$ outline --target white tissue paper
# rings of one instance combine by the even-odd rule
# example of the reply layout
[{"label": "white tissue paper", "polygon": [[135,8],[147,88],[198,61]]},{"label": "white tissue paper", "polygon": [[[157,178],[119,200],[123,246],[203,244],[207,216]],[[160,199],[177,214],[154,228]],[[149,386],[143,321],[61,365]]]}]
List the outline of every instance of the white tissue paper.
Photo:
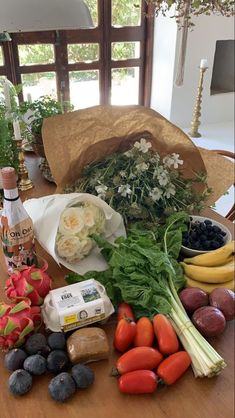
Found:
[{"label": "white tissue paper", "polygon": [[35,236],[40,244],[53,258],[59,265],[61,264],[70,270],[84,275],[87,271],[95,270],[96,271],[104,271],[109,267],[100,252],[100,250],[96,245],[86,257],[77,263],[68,263],[56,254],[55,243],[61,214],[65,208],[72,207],[80,202],[86,201],[95,205],[103,210],[106,218],[105,227],[104,238],[110,242],[114,242],[117,237],[122,236],[126,237],[126,233],[122,216],[111,208],[106,202],[95,196],[85,193],[72,193],[68,194],[59,194],[51,195],[39,198],[29,199],[24,202],[24,206],[32,220],[34,225],[34,230]]}]

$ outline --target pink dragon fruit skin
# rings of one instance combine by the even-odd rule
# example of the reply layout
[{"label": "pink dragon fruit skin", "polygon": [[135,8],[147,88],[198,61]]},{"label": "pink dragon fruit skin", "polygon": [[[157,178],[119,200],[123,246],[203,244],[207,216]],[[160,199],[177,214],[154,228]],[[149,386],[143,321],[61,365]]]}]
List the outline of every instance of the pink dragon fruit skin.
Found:
[{"label": "pink dragon fruit skin", "polygon": [[41,312],[40,307],[36,306],[31,307],[31,302],[24,300],[18,303],[7,304],[4,302],[0,302],[0,349],[6,351],[14,347],[17,347],[21,345],[26,341],[27,337],[41,325]]},{"label": "pink dragon fruit skin", "polygon": [[51,288],[51,279],[46,272],[48,266],[46,262],[42,268],[38,268],[34,266],[24,268],[19,271],[15,270],[13,274],[7,279],[5,287],[5,293],[8,298],[12,300],[21,300],[25,298],[30,299],[32,306],[36,306],[42,304],[45,297],[49,292]]}]

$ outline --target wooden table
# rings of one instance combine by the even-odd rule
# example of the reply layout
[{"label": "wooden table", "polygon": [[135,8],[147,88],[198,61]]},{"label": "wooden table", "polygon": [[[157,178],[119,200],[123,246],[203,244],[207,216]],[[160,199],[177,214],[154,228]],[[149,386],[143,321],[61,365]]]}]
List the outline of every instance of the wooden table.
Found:
[{"label": "wooden table", "polygon": [[[117,356],[112,347],[112,341],[115,321],[111,318],[104,328],[108,335],[110,341],[111,353],[109,359],[90,364],[95,373],[95,383],[89,389],[78,391],[70,400],[63,404],[58,403],[52,400],[48,393],[48,384],[52,376],[48,374],[44,376],[34,378],[32,390],[26,395],[22,397],[15,397],[8,391],[7,384],[10,373],[3,365],[4,354],[0,354],[0,418],[131,418],[234,418],[234,320],[227,323],[226,329],[222,336],[210,340],[213,346],[226,361],[227,366],[220,376],[209,379],[195,379],[191,369],[175,384],[171,387],[165,388],[151,395],[134,396],[119,394],[116,378],[110,376],[110,372]],[[31,177],[35,185],[35,189],[23,194],[22,199],[55,193],[55,186],[42,179],[37,164],[35,166],[35,157],[29,156],[27,161]],[[52,259],[38,246],[37,251],[49,261],[49,272],[53,279],[54,287],[59,287],[65,284],[64,276],[67,271],[64,267],[60,269]],[[0,291],[0,301],[4,298],[3,286],[7,275],[4,271],[2,257],[0,263],[1,284]],[[234,225],[208,209],[207,215],[224,222],[232,231]]]}]

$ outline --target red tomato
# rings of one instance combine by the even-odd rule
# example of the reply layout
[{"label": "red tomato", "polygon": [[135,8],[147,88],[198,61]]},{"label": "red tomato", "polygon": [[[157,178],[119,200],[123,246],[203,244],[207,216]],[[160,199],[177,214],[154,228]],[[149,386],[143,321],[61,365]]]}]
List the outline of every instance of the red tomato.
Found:
[{"label": "red tomato", "polygon": [[151,370],[158,366],[163,359],[162,354],[157,350],[153,348],[149,347],[136,347],[124,353],[117,361],[116,366],[118,374],[124,374],[132,371],[139,370]]},{"label": "red tomato", "polygon": [[119,389],[122,393],[135,394],[153,393],[156,390],[157,386],[157,377],[155,373],[149,370],[137,370],[125,374],[120,377],[118,383]]},{"label": "red tomato", "polygon": [[127,318],[132,320],[135,321],[135,319],[133,311],[131,307],[131,306],[124,302],[119,305],[117,315],[117,321],[118,321],[124,318]]},{"label": "red tomato", "polygon": [[133,341],[135,336],[136,330],[136,323],[127,319],[122,318],[118,323],[115,331],[114,342],[114,346],[118,351],[122,352],[126,351]]},{"label": "red tomato", "polygon": [[159,348],[159,350],[162,354],[167,355],[172,354],[178,351],[179,349],[179,344],[177,336],[170,322],[167,317],[162,314],[158,314],[154,316],[153,321],[153,326],[155,334],[156,335]]},{"label": "red tomato", "polygon": [[142,317],[137,321],[136,334],[134,340],[134,346],[138,346],[139,347],[144,346],[151,347],[153,343],[154,337],[154,332],[152,323],[150,319],[146,317]]},{"label": "red tomato", "polygon": [[184,351],[180,351],[171,355],[162,361],[160,365],[158,366],[157,371],[157,375],[163,380],[165,384],[170,385],[172,384],[182,376],[191,364],[191,359],[188,353]]}]

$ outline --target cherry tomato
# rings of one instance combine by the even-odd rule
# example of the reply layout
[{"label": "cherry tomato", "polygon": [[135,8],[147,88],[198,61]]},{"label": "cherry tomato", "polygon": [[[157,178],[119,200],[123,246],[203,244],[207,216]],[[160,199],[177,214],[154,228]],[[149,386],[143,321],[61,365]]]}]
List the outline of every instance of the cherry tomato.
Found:
[{"label": "cherry tomato", "polygon": [[137,321],[136,334],[134,340],[134,346],[138,346],[139,347],[144,346],[151,347],[153,343],[154,337],[154,332],[152,323],[150,319],[146,317],[142,317]]},{"label": "cherry tomato", "polygon": [[118,307],[117,317],[117,321],[118,321],[124,318],[133,319],[131,320],[135,321],[135,319],[133,311],[130,305],[126,303],[122,302]]},{"label": "cherry tomato", "polygon": [[183,375],[190,365],[191,363],[191,359],[189,355],[186,351],[180,351],[171,355],[162,361],[160,365],[158,366],[157,371],[157,375],[163,380],[165,384],[170,385],[174,383],[176,381]]},{"label": "cherry tomato", "polygon": [[162,314],[158,314],[154,316],[153,321],[153,326],[155,334],[157,338],[159,349],[160,352],[165,355],[173,354],[179,350],[179,344],[177,336],[170,322],[166,316]]},{"label": "cherry tomato", "polygon": [[151,370],[158,366],[163,359],[162,354],[157,350],[153,348],[149,347],[136,347],[131,349],[125,353],[117,360],[116,366],[118,374],[123,374],[127,373],[131,371],[140,370]]},{"label": "cherry tomato", "polygon": [[149,370],[137,370],[125,374],[119,377],[119,379],[118,383],[119,389],[122,393],[135,394],[153,393],[156,390],[157,386],[157,377],[155,373]]},{"label": "cherry tomato", "polygon": [[115,331],[114,342],[114,346],[118,351],[122,352],[126,351],[133,341],[136,333],[136,324],[135,322],[128,319],[127,319],[122,318],[118,323]]}]

